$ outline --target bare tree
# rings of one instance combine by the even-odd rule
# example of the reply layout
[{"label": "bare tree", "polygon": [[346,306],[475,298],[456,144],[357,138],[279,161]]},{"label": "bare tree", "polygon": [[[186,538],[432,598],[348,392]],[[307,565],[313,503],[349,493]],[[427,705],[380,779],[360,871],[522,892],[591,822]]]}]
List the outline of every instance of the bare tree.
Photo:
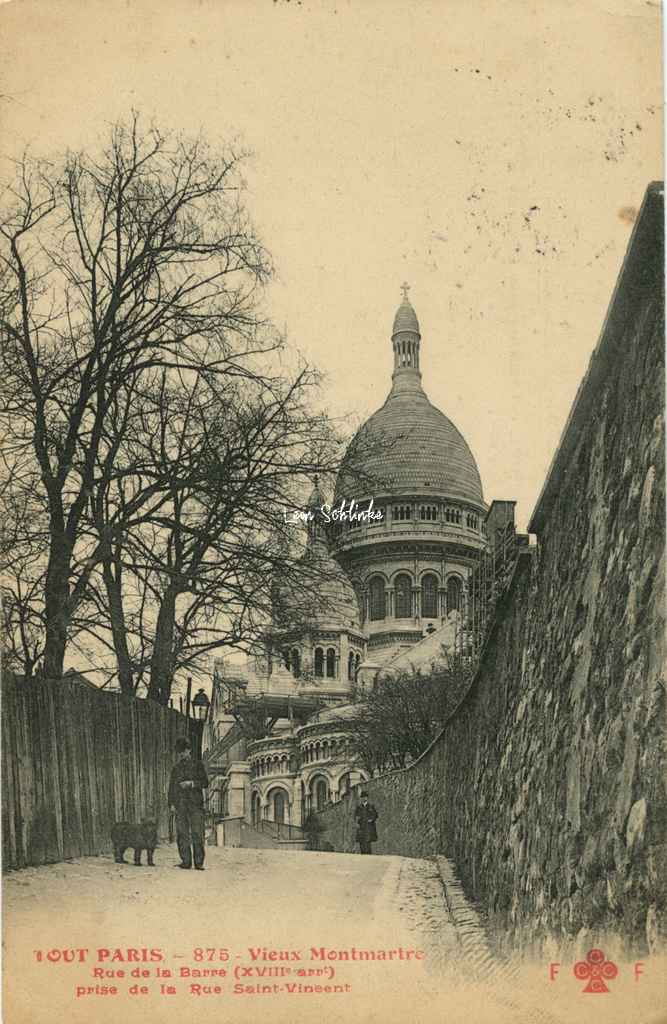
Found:
[{"label": "bare tree", "polygon": [[293,378],[281,379],[256,372],[251,378],[169,383],[165,373],[151,394],[135,395],[132,411],[121,422],[114,474],[101,473],[91,504],[93,527],[100,543],[110,536],[102,561],[102,577],[122,688],[131,693],[138,681],[129,647],[133,633],[150,659],[148,696],[166,703],[176,669],[196,667],[202,657],[224,646],[253,645],[272,615],[270,580],[277,577],[304,595],[322,584],[326,568],[317,573],[308,561],[301,559],[300,531],[286,521],[285,512],[294,510],[304,478],[316,471],[333,471],[342,446],[329,420],[311,411],[309,397],[317,377],[304,369]]},{"label": "bare tree", "polygon": [[471,679],[471,661],[462,651],[443,649],[441,665],[428,673],[414,672],[394,677],[386,676],[378,681],[370,693],[361,693],[355,717],[341,720],[341,725],[351,738],[351,749],[357,760],[370,774],[404,767],[420,756],[438,734],[466,691]]},{"label": "bare tree", "polygon": [[0,526],[0,565],[2,572],[2,601],[3,657],[4,666],[29,678],[36,672],[43,654],[44,640],[44,589],[45,567],[43,553],[48,541],[48,523],[45,507],[34,468],[29,464],[13,474],[8,472],[4,452],[0,452],[0,464],[2,468],[2,496],[3,514]]},{"label": "bare tree", "polygon": [[104,428],[146,377],[161,370],[193,376],[241,372],[240,363],[276,345],[257,309],[257,290],[271,272],[268,256],[256,238],[243,207],[239,163],[243,155],[231,151],[214,154],[201,138],[190,141],[151,129],[142,134],[136,115],[129,124],[116,126],[102,155],[69,154],[58,165],[23,158],[4,192],[4,213],[0,227],[0,329],[2,333],[2,402],[8,458],[13,472],[34,465],[49,520],[43,603],[45,634],[43,666],[46,676],[61,676],[66,645],[77,609],[89,589],[92,572],[105,560],[114,535],[92,541],[83,524],[100,465],[111,474],[115,455]]},{"label": "bare tree", "polygon": [[61,676],[67,642],[83,646],[87,634],[113,654],[122,691],[132,694],[142,682],[151,697],[166,703],[177,668],[198,669],[206,655],[220,646],[255,644],[272,613],[270,581],[277,578],[311,604],[319,602],[329,566],[299,558],[298,533],[283,515],[298,502],[306,476],[337,473],[343,448],[329,419],[313,411],[310,399],[318,377],[311,369],[280,364],[283,340],[261,314],[261,289],[271,271],[268,255],[256,238],[242,204],[241,153],[213,153],[202,139],[187,140],[152,129],[142,133],[136,117],[114,128],[102,155],[68,154],[59,165],[22,159],[5,191],[0,234],[0,330],[2,334],[2,412],[9,486],[2,493],[6,513],[15,501],[40,512],[40,539],[14,529],[11,559],[20,571],[5,596],[16,652],[31,673],[39,661],[46,677]]},{"label": "bare tree", "polygon": [[3,659],[5,667],[30,678],[35,674],[43,654],[44,638],[43,594],[44,588],[44,575],[42,549],[31,544],[23,542],[13,547],[11,560],[6,560],[3,569],[2,616],[3,638]]}]

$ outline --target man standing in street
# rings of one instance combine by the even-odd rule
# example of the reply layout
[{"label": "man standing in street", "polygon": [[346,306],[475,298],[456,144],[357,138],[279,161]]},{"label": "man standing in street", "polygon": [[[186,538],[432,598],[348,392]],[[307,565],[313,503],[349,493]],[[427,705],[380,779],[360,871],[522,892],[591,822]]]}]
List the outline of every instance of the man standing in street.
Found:
[{"label": "man standing in street", "polygon": [[357,827],[356,840],[359,844],[361,854],[371,854],[371,843],[377,841],[377,833],[375,823],[378,817],[377,809],[369,802],[368,793],[363,790],[360,795],[360,800],[355,809],[354,815],[357,822]]},{"label": "man standing in street", "polygon": [[207,788],[209,780],[205,768],[201,761],[193,759],[189,741],[183,737],[176,741],[177,760],[172,770],[170,779],[168,799],[171,812],[175,814],[177,843],[181,862],[178,866],[183,869],[191,869],[193,861],[195,869],[204,870],[205,849],[204,844],[204,810],[203,789]]}]

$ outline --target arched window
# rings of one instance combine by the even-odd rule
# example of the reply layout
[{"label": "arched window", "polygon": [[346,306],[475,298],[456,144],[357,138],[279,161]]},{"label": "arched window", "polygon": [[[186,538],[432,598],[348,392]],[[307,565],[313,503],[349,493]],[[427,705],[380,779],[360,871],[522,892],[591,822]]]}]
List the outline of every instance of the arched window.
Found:
[{"label": "arched window", "polygon": [[348,658],[348,680],[353,682],[354,678],[354,652],[350,651]]},{"label": "arched window", "polygon": [[323,677],[324,673],[324,653],[321,647],[316,647],[314,654],[314,673],[316,677]]},{"label": "arched window", "polygon": [[380,577],[375,576],[369,583],[369,616],[371,620],[379,620],[384,619],[386,614],[385,597],[385,589],[384,580]]},{"label": "arched window", "polygon": [[450,576],[447,582],[447,612],[456,611],[460,611],[462,602],[462,587],[460,578],[455,576]]},{"label": "arched window", "polygon": [[422,617],[437,617],[438,613],[438,582],[437,578],[434,574],[430,573],[422,577],[421,611]]},{"label": "arched window", "polygon": [[283,650],[283,657],[285,668],[289,670],[290,668],[290,654],[289,650]]},{"label": "arched window", "polygon": [[397,576],[395,582],[395,618],[407,618],[412,616],[412,585],[410,577],[406,574],[401,573]]},{"label": "arched window", "polygon": [[252,819],[253,825],[257,826],[261,820],[261,800],[258,792],[254,791],[252,795],[251,807],[252,809]]},{"label": "arched window", "polygon": [[355,681],[356,681],[361,661],[361,656],[357,653],[355,657],[355,662],[354,677]]},{"label": "arched window", "polygon": [[322,810],[327,803],[329,798],[328,785],[326,779],[320,777],[315,781],[314,797],[315,806],[318,811]]},{"label": "arched window", "polygon": [[327,678],[335,678],[335,663],[336,653],[334,648],[328,648],[326,654],[326,674]]},{"label": "arched window", "polygon": [[293,648],[291,652],[291,662],[292,672],[297,679],[300,675],[300,653],[297,648]]},{"label": "arched window", "polygon": [[279,823],[284,823],[286,819],[286,799],[285,794],[282,790],[278,789],[273,792],[273,821]]}]

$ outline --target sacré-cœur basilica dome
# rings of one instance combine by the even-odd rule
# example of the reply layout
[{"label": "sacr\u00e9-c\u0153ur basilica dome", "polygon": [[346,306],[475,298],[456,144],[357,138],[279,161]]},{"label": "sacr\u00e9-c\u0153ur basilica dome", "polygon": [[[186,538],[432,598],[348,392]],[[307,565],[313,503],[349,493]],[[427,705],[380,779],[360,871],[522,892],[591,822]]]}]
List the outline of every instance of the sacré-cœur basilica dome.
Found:
[{"label": "sacr\u00e9-c\u0153ur basilica dome", "polygon": [[395,315],[391,338],[394,363],[391,389],[383,406],[364,423],[349,446],[336,485],[334,505],[355,500],[361,510],[372,500],[374,510],[383,512],[381,521],[353,522],[336,525],[330,532],[331,550],[355,586],[368,639],[368,658],[373,665],[387,664],[403,649],[454,617],[464,621],[469,574],[486,544],[483,529],[486,507],[479,473],[472,451],[456,426],[429,401],[422,385],[420,366],[421,334],[417,316],[404,288],[404,297]]},{"label": "sacr\u00e9-c\u0153ur basilica dome", "polygon": [[475,460],[463,436],[449,419],[430,402],[423,389],[419,366],[420,332],[416,314],[409,301],[405,298],[397,310],[393,327],[394,371],[392,388],[383,406],[369,418],[360,429],[349,447],[337,485],[335,505],[343,497],[380,497],[419,494],[438,494],[473,503],[477,511],[485,510],[480,477]]}]

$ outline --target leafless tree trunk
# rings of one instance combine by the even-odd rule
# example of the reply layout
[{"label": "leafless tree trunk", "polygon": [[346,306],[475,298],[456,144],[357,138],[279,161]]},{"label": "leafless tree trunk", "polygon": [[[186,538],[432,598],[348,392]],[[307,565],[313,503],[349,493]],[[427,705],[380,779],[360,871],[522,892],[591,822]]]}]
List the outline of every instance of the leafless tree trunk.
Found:
[{"label": "leafless tree trunk", "polygon": [[33,460],[48,513],[49,535],[44,591],[45,646],[43,670],[47,676],[60,677],[71,623],[112,538],[93,540],[83,530],[87,505],[99,481],[95,476],[98,465],[114,466],[113,449],[108,447],[104,429],[116,410],[118,396],[161,368],[178,374],[213,375],[234,364],[239,356],[263,351],[265,325],[257,313],[257,290],[271,271],[267,256],[255,237],[240,199],[239,156],[232,152],[213,154],[200,138],[190,142],[152,129],[142,135],[136,115],[128,125],[115,127],[102,155],[69,154],[59,166],[23,159],[5,192],[5,206],[0,227],[0,327],[3,337],[3,411],[15,461]]},{"label": "leafless tree trunk", "polygon": [[176,592],[173,587],[169,587],[163,596],[160,605],[157,620],[151,665],[151,672],[149,689],[148,693],[149,697],[163,704],[167,703],[170,695],[173,672],[173,656],[174,634],[176,607]]},{"label": "leafless tree trunk", "polygon": [[123,599],[122,576],[123,571],[117,544],[115,557],[109,555],[104,557],[102,564],[102,574],[107,601],[108,617],[117,664],[118,680],[122,692],[129,695],[133,695],[135,691],[135,686],[128,642],[128,633]]}]

